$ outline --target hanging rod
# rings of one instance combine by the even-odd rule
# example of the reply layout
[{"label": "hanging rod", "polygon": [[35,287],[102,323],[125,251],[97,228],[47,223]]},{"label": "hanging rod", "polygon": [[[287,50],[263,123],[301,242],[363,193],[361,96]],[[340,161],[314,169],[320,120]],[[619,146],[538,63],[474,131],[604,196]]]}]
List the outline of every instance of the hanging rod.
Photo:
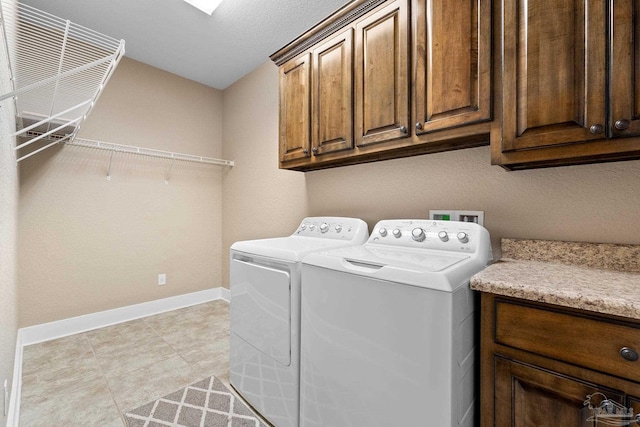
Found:
[{"label": "hanging rod", "polygon": [[200,163],[221,166],[225,166],[234,167],[234,161],[206,157],[188,154],[179,153],[139,147],[86,139],[78,138],[73,139],[75,140],[63,142],[67,145],[91,148],[99,149],[116,152],[128,153],[160,158]]}]

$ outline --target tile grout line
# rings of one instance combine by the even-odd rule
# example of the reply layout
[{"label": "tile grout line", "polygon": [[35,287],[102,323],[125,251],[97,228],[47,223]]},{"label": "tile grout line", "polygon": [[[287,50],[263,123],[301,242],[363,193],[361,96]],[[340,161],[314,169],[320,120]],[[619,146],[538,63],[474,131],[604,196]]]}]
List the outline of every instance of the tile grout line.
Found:
[{"label": "tile grout line", "polygon": [[96,350],[90,338],[86,334],[88,333],[86,332],[81,333],[89,343],[92,353],[101,376],[107,387],[112,400],[120,419],[123,424],[123,427],[128,425],[124,419],[122,411],[121,411],[117,402],[110,383],[109,382],[100,363],[97,355]]},{"label": "tile grout line", "polygon": [[[215,375],[207,369],[203,369],[206,365],[201,366],[196,363],[189,363],[183,351],[179,349],[179,342],[172,344],[167,339],[169,333],[162,333],[160,326],[166,323],[169,327],[172,320],[171,315],[164,319],[160,318],[158,323],[154,328],[151,318],[167,313],[178,311],[184,309],[188,310],[205,304],[216,303],[216,300],[203,302],[186,307],[181,307],[167,312],[146,316],[117,324],[105,326],[88,331],[83,331],[69,336],[77,335],[81,342],[88,343],[91,353],[87,352],[85,357],[71,363],[80,362],[91,362],[95,367],[97,376],[89,383],[95,385],[97,381],[102,380],[108,391],[111,401],[118,414],[118,418],[123,426],[127,425],[124,416],[125,411],[120,406],[114,390],[115,385],[110,382],[106,369],[100,361],[104,359],[100,358],[101,351],[99,335],[92,338],[91,333],[108,328],[142,320],[144,326],[141,330],[146,328],[153,334],[149,336],[151,343],[162,343],[172,352],[171,356],[163,357],[161,361],[154,361],[147,365],[132,370],[129,374],[170,359],[176,356],[188,366],[191,376],[201,373],[218,376],[218,373],[223,376],[228,368],[225,364],[224,355],[222,355],[221,363],[214,362]],[[205,341],[210,339],[208,333],[198,334],[201,330],[199,326],[204,325],[219,330],[228,329],[228,301],[220,299],[225,302],[224,307],[219,308],[215,304],[212,311],[205,309],[201,313],[197,310],[184,312],[186,320],[193,315],[193,322],[187,322],[186,327],[193,326],[191,333],[195,333],[194,339]],[[121,331],[115,330],[116,334],[126,340],[131,338],[135,339],[135,334],[141,333],[134,328]],[[109,348],[108,342],[111,338],[104,335],[105,349]],[[180,385],[186,387],[194,381],[184,380],[188,382]],[[224,385],[229,386],[228,381],[223,381]],[[132,336],[125,336],[131,331]],[[184,332],[190,333],[190,329]],[[208,331],[208,328],[201,328]],[[138,357],[134,353],[133,357]],[[102,400],[106,404],[106,399]],[[67,337],[59,337],[62,339]]]},{"label": "tile grout line", "polygon": [[[160,334],[152,325],[145,321],[148,319],[146,317],[144,320],[153,331],[159,336],[161,340],[169,346],[175,353],[182,360],[189,366],[190,370],[195,371],[194,369],[194,365],[187,360],[185,358],[181,353],[180,351],[164,338],[164,334]],[[186,387],[191,384],[187,384],[183,387]],[[153,317],[155,316],[149,316],[148,318]],[[191,307],[195,307],[198,305],[195,305]],[[203,303],[201,304],[205,304],[207,303]]]},{"label": "tile grout line", "polygon": [[[112,326],[116,326],[123,325],[129,323],[138,321],[142,321],[147,328],[155,335],[154,340],[158,338],[162,341],[166,343],[159,334],[145,319],[162,314],[164,313],[158,313],[158,314],[147,316],[141,318],[135,319]],[[127,426],[126,420],[124,419],[125,409],[119,405],[115,394],[112,389],[106,374],[104,374],[105,379],[108,385],[110,392],[118,410],[120,418],[124,423],[124,426]],[[170,359],[175,356],[173,354],[161,360],[158,360],[143,366],[138,367],[132,370],[127,372],[123,372],[123,374],[132,374],[137,371],[148,368],[151,366],[165,361]],[[122,336],[122,332],[118,332],[118,335]],[[174,351],[173,347],[169,346]]]}]

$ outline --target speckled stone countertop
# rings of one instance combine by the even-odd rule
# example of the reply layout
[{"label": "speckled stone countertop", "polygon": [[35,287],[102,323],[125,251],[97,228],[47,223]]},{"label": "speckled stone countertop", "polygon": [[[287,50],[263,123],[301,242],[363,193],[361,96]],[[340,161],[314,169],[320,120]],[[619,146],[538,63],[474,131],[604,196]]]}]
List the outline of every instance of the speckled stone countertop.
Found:
[{"label": "speckled stone countertop", "polygon": [[508,239],[502,239],[503,258],[471,278],[471,288],[484,292],[631,318],[640,320],[640,246]]}]

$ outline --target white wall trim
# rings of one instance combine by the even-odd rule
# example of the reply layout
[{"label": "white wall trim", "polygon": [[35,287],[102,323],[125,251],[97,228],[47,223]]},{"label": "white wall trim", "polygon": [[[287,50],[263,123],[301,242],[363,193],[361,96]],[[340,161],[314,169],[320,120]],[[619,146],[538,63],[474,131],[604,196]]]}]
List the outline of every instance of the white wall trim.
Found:
[{"label": "white wall trim", "polygon": [[118,308],[89,314],[19,329],[22,333],[22,345],[26,346],[83,332],[124,322],[202,303],[218,299],[230,300],[224,297],[229,291],[224,288],[220,287],[205,290]]},{"label": "white wall trim", "polygon": [[18,427],[20,405],[19,405],[21,394],[21,387],[23,352],[23,335],[20,329],[17,333],[15,352],[13,375],[10,392],[10,396],[6,424],[7,427]]},{"label": "white wall trim", "polygon": [[221,287],[205,290],[118,308],[19,329],[17,334],[13,376],[9,406],[7,417],[7,427],[19,426],[19,419],[22,377],[23,347],[29,345],[34,344],[96,329],[169,311],[219,299],[230,301],[230,293],[228,289]]}]

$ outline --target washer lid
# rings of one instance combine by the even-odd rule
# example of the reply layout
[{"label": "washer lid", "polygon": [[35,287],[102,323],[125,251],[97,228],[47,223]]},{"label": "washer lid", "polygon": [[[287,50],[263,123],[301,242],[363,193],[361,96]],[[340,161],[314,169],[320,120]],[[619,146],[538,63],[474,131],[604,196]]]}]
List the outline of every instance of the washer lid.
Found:
[{"label": "washer lid", "polygon": [[[368,266],[380,268],[390,266],[398,269],[402,269],[417,272],[439,272],[447,269],[471,257],[467,255],[442,251],[427,250],[423,249],[417,250],[409,248],[389,247],[373,245],[360,246],[345,248],[341,248],[329,251],[323,251],[318,255],[329,257],[337,257],[356,265]],[[322,261],[318,261],[320,257],[313,257],[314,261],[304,262],[322,266]]]},{"label": "washer lid", "polygon": [[401,284],[421,287],[450,292],[461,286],[468,281],[471,276],[485,267],[468,255],[451,252],[409,248],[387,247],[380,247],[376,245],[365,245],[310,254],[303,260],[303,276],[310,271],[307,266],[315,266],[338,272],[360,275]]},{"label": "washer lid", "polygon": [[292,236],[236,242],[231,246],[231,250],[256,255],[294,262],[300,261],[307,255],[313,252],[328,250],[364,243],[360,241],[347,241],[343,240],[327,239],[294,235]]},{"label": "washer lid", "polygon": [[406,269],[429,272],[437,272],[442,271],[469,258],[468,255],[443,252],[444,251],[418,250],[407,250],[395,248],[391,249],[382,247],[369,246],[367,259],[375,262]]}]

